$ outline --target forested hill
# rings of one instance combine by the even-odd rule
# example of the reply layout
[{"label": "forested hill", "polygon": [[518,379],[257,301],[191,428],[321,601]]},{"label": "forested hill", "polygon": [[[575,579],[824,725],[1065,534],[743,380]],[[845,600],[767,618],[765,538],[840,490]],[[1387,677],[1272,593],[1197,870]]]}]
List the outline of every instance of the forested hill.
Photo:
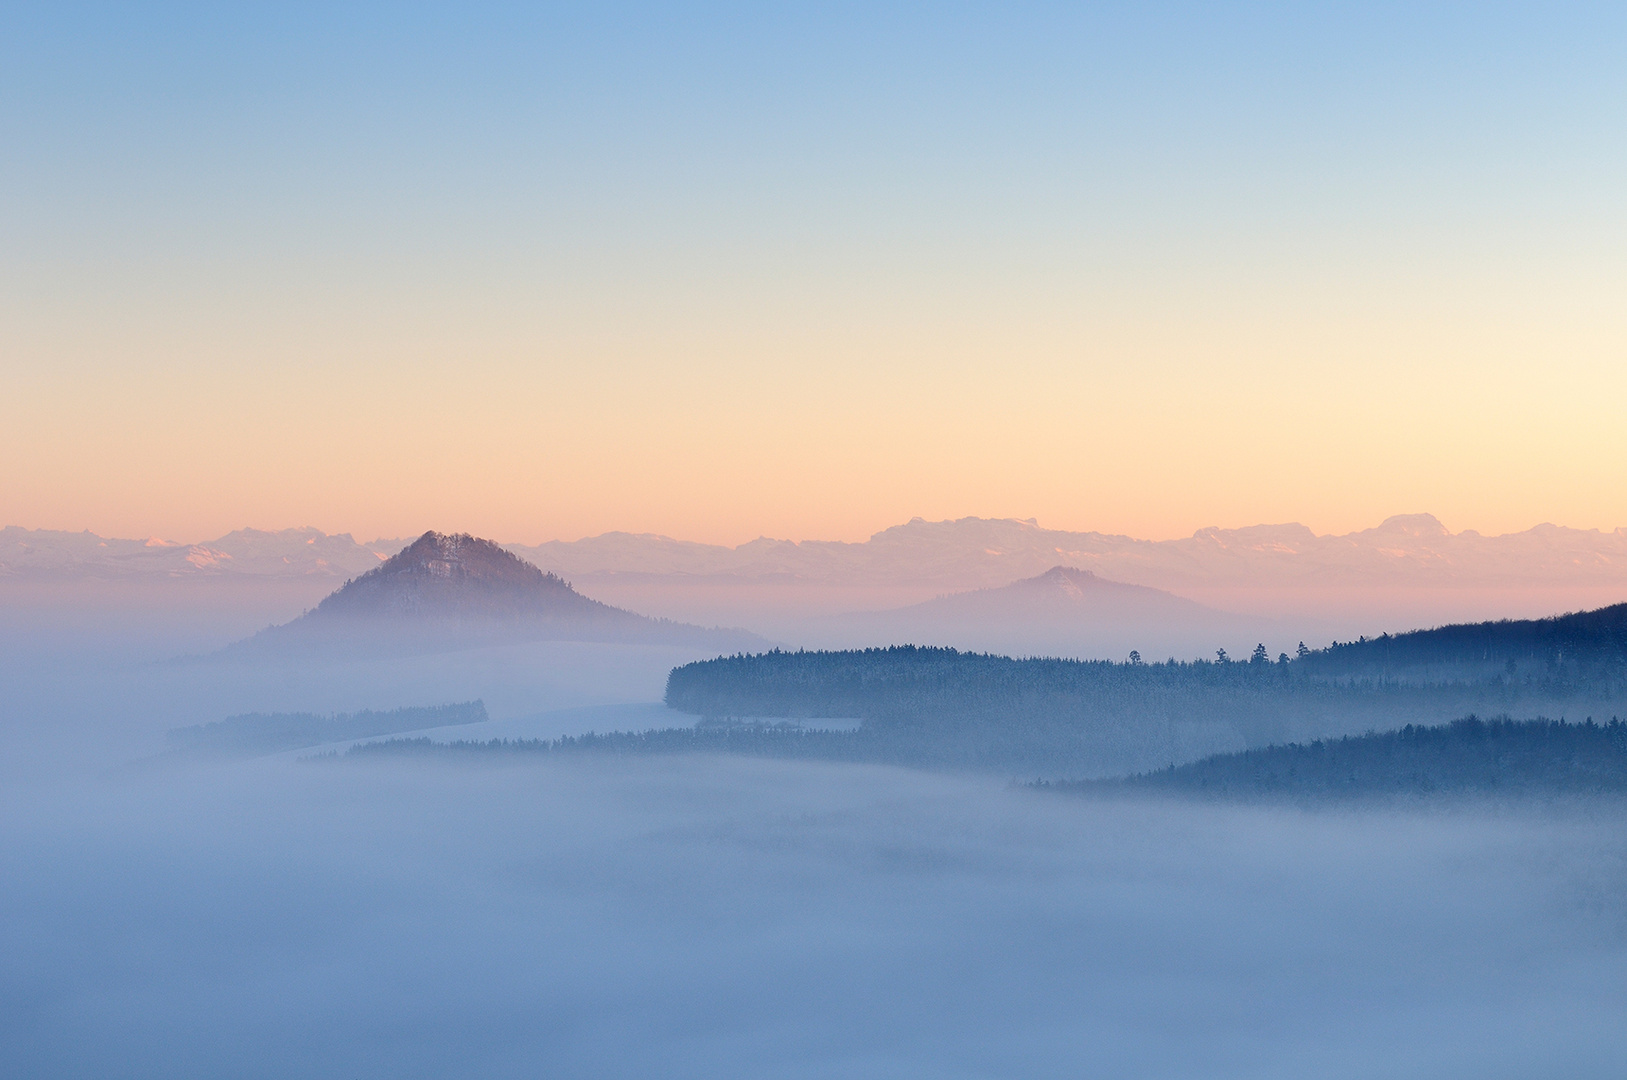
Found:
[{"label": "forested hill", "polygon": [[674,669],[669,675],[665,699],[669,707],[700,716],[783,717],[845,716],[878,719],[936,716],[988,710],[1008,713],[1026,703],[1085,697],[1137,696],[1161,690],[1254,694],[1278,690],[1289,680],[1292,665],[1288,662],[1220,663],[1203,661],[1140,664],[1038,658],[1024,659],[945,648],[902,645],[849,651],[775,651],[695,662]]},{"label": "forested hill", "polygon": [[1213,798],[1311,801],[1460,794],[1502,795],[1627,793],[1627,725],[1614,718],[1603,724],[1548,721],[1481,720],[1471,717],[1443,726],[1409,726],[1397,731],[1231,753],[1128,778],[1039,785],[1084,793],[1113,794],[1128,792],[1174,793]]},{"label": "forested hill", "polygon": [[1589,677],[1627,672],[1627,602],[1595,610],[1532,620],[1512,620],[1454,625],[1331,645],[1301,657],[1306,673],[1329,676],[1378,673],[1417,678],[1419,673],[1407,669],[1443,669],[1436,673],[1443,678],[1454,668],[1460,676],[1475,669],[1521,676],[1563,675]]},{"label": "forested hill", "polygon": [[1354,677],[1330,677],[1305,659],[1268,659],[1260,649],[1251,660],[1142,663],[1013,658],[940,648],[900,647],[838,652],[775,652],[727,657],[681,666],[669,674],[665,703],[677,710],[716,721],[814,717],[858,717],[894,760],[1025,771],[1033,775],[1105,775],[1146,770],[1222,752],[1416,725],[1437,725],[1467,714],[1576,717],[1627,713],[1627,671],[1619,666],[1570,667],[1515,676],[1501,671],[1449,672],[1449,677],[1401,679],[1374,672]]},{"label": "forested hill", "polygon": [[[1563,652],[1561,663],[1521,666],[1517,676],[1502,664],[1485,664],[1475,658],[1504,655],[1479,644],[1475,632],[1517,628],[1508,641],[1532,640],[1558,619],[1523,623],[1496,623],[1383,638],[1271,660],[1260,647],[1249,661],[1208,660],[1145,663],[1009,657],[909,645],[846,651],[776,651],[696,662],[674,669],[668,677],[666,704],[694,715],[778,717],[849,716],[876,719],[992,710],[1009,714],[1035,702],[1083,698],[1099,701],[1146,701],[1169,694],[1205,699],[1283,697],[1415,696],[1435,688],[1453,697],[1476,696],[1499,702],[1589,700],[1610,701],[1627,692],[1627,664],[1602,633],[1588,639],[1573,635],[1563,641],[1592,640],[1597,644],[1584,665],[1573,652]],[[1433,678],[1427,670],[1408,680],[1388,679],[1385,656],[1435,657],[1442,666],[1455,665]]]}]

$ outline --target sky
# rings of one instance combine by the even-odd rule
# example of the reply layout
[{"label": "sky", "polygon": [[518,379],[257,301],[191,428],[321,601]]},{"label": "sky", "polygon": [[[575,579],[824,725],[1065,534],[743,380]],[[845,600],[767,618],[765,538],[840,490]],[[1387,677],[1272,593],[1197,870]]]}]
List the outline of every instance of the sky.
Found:
[{"label": "sky", "polygon": [[1627,387],[1627,11],[1616,5],[759,5],[10,5],[0,16],[0,524],[201,540],[236,528],[310,525],[372,538],[451,528],[523,543],[625,529],[735,544],[758,535],[853,540],[912,517],[1006,516],[1152,538],[1279,520],[1342,533],[1403,512],[1434,512],[1453,530],[1627,526],[1627,462],[1618,433]]}]

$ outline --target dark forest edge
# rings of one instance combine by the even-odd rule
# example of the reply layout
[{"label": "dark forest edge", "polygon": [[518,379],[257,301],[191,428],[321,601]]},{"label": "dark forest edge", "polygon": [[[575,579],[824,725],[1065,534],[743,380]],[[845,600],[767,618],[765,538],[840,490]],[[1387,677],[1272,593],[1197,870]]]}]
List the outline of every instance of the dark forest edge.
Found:
[{"label": "dark forest edge", "polygon": [[259,755],[306,748],[326,743],[432,728],[485,722],[490,718],[482,701],[380,711],[366,710],[349,714],[275,713],[248,713],[205,724],[172,729],[166,733],[166,748],[171,751],[233,755]]},{"label": "dark forest edge", "polygon": [[[350,746],[342,756],[348,759],[368,759],[392,757],[485,758],[587,755],[642,756],[669,754],[726,753],[768,757],[857,762],[873,760],[867,741],[858,732],[811,730],[771,725],[743,725],[730,727],[668,728],[631,732],[592,733],[549,739],[512,739],[436,741],[423,737],[380,740]],[[314,760],[339,758],[338,750],[304,759]]]},{"label": "dark forest edge", "polygon": [[1156,794],[1223,800],[1321,802],[1469,795],[1502,797],[1627,794],[1627,725],[1615,718],[1603,724],[1544,720],[1481,719],[1471,716],[1439,727],[1408,726],[1400,730],[1225,754],[1149,773],[1107,780],[1035,781],[1031,787],[1085,795]]},{"label": "dark forest edge", "polygon": [[[1240,801],[1286,801],[1304,803],[1467,796],[1522,797],[1627,794],[1627,725],[1615,718],[1605,723],[1465,718],[1438,727],[1410,725],[1399,730],[1224,754],[1152,772],[1108,779],[1032,782],[1029,787],[1072,794],[1100,796],[1145,795]],[[354,745],[341,756],[352,760],[417,759],[498,761],[542,758],[627,757],[713,753],[828,762],[879,763],[874,744],[859,732],[814,731],[766,724],[727,728],[677,728],[571,736],[550,740],[433,741],[427,738],[397,738]],[[337,750],[304,760],[339,759]]]},{"label": "dark forest edge", "polygon": [[[859,650],[744,653],[682,665],[668,675],[665,704],[700,720],[696,726],[517,743],[471,744],[447,752],[428,742],[356,748],[355,753],[620,753],[726,752],[1086,780],[1158,773],[1164,766],[1220,761],[1247,751],[1289,754],[1373,732],[1435,730],[1455,716],[1615,716],[1627,701],[1627,604],[1576,615],[1449,627],[1280,654],[1273,660],[1261,645],[1248,660],[1144,661],[1133,653],[1129,662],[1012,657],[909,645]],[[858,731],[807,730],[794,722],[819,717],[859,718]]]},{"label": "dark forest edge", "polygon": [[670,672],[665,699],[668,706],[709,722],[842,716],[862,718],[864,732],[888,746],[889,760],[1073,777],[1124,775],[1233,751],[1419,725],[1434,726],[1465,715],[1576,716],[1619,714],[1627,700],[1627,604],[1578,617],[1456,627],[1269,656],[1262,645],[1247,661],[1216,660],[1146,662],[1010,657],[915,645],[844,651],[773,651],[690,663]]}]

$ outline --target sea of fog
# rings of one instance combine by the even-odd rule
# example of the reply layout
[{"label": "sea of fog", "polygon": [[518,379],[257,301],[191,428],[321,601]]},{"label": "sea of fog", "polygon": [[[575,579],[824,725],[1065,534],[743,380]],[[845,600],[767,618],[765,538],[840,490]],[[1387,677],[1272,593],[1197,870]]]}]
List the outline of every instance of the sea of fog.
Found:
[{"label": "sea of fog", "polygon": [[1620,1077],[1627,1051],[1627,808],[1606,802],[1310,812],[1151,801],[1092,801],[1014,787],[1009,778],[733,758],[298,761],[298,755],[216,762],[156,759],[164,728],[248,710],[379,708],[483,697],[498,724],[546,715],[557,728],[599,726],[620,708],[656,715],[661,675],[678,657],[650,650],[550,645],[377,664],[261,668],[166,660],[205,639],[168,624],[40,624],[9,614],[0,662],[0,1075],[23,1077],[708,1077],[1332,1077]]}]

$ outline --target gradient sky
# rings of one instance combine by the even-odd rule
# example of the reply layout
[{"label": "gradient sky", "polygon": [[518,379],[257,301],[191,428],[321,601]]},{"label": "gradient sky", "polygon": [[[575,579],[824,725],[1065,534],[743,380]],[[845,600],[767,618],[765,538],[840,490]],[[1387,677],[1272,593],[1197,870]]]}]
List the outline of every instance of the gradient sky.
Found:
[{"label": "gradient sky", "polygon": [[626,528],[729,543],[764,535],[855,539],[910,517],[1033,516],[1046,525],[1167,538],[1203,526],[1298,520],[1324,532],[1365,527],[1392,513],[1432,511],[1454,529],[1627,525],[1627,7],[1482,5],[833,6],[802,12],[763,6],[214,6],[9,4],[0,27],[0,523],[200,540],[247,524],[397,536],[435,526],[525,542]]}]

